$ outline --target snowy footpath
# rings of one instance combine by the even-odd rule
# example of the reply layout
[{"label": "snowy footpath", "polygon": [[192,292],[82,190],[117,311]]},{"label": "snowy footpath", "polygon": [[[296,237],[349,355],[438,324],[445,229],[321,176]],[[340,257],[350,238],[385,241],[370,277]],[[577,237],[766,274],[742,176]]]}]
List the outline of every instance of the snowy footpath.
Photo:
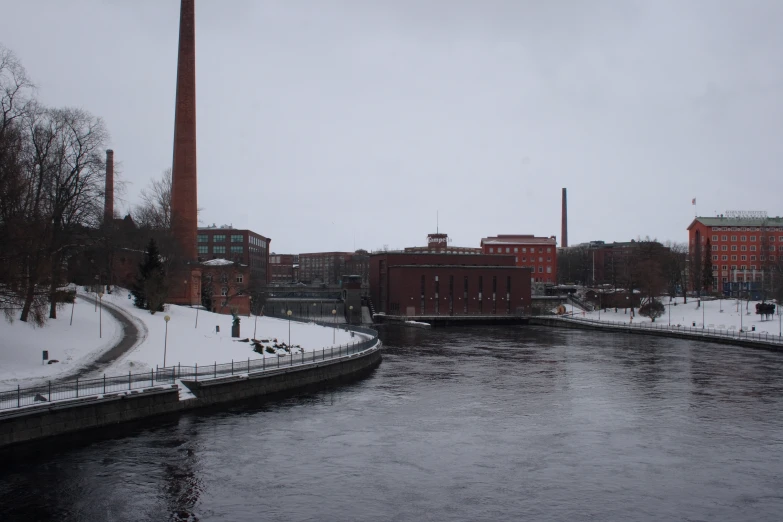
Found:
[{"label": "snowy footpath", "polygon": [[[123,330],[121,325],[106,311],[108,307],[115,307],[133,322],[139,331],[138,341],[115,360],[90,377],[135,374],[152,371],[158,366],[166,365],[201,366],[253,359],[276,358],[293,353],[301,354],[365,340],[365,336],[336,328],[266,317],[240,317],[241,339],[254,338],[263,341],[263,354],[253,350],[254,344],[247,342],[239,342],[231,337],[232,317],[181,306],[167,305],[165,311],[154,314],[135,308],[127,290],[115,288],[112,294],[103,295],[104,309],[96,311],[94,304],[84,299],[85,293],[81,289],[74,305],[65,305],[58,312],[58,318],[38,327],[16,320],[12,322],[0,319],[0,390],[36,385],[70,375],[87,366],[120,342]],[[49,360],[59,361],[52,364],[42,364],[42,350],[48,350]],[[73,325],[69,320],[73,308]]]}]

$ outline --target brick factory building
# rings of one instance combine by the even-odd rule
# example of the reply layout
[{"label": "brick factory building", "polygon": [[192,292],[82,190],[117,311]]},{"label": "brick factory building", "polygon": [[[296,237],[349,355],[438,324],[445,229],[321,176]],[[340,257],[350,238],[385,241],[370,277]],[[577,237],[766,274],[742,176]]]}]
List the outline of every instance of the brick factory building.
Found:
[{"label": "brick factory building", "polygon": [[270,276],[269,281],[273,284],[281,284],[294,283],[298,282],[299,262],[299,256],[291,254],[281,254],[271,253],[269,257],[269,270]]},{"label": "brick factory building", "polygon": [[482,254],[481,248],[469,247],[460,247],[450,246],[451,240],[445,232],[427,235],[427,246],[408,247],[403,250],[408,253],[441,253],[464,254]]},{"label": "brick factory building", "polygon": [[369,284],[369,255],[364,250],[359,250],[353,253],[347,252],[333,252],[303,253],[299,254],[299,281],[310,284],[340,285],[344,275],[357,275],[361,277],[362,285],[366,288]]},{"label": "brick factory building", "polygon": [[741,285],[743,290],[750,290],[762,283],[775,266],[779,266],[783,252],[783,217],[767,217],[765,212],[732,212],[712,217],[696,217],[688,227],[689,237],[689,256],[703,261],[707,247],[711,251],[713,284],[713,289],[721,289],[724,294],[734,294],[737,290],[737,285]]},{"label": "brick factory building", "polygon": [[533,235],[500,235],[493,237],[489,237],[481,239],[481,250],[483,254],[494,255],[512,255],[516,266],[529,268],[533,282],[553,284],[557,282],[557,246],[555,237],[537,237]]},{"label": "brick factory building", "polygon": [[206,261],[216,259],[226,259],[249,266],[251,281],[253,285],[266,285],[269,281],[271,274],[269,270],[269,246],[272,240],[247,229],[235,229],[229,226],[213,227],[199,227],[197,237],[197,250],[199,261]]},{"label": "brick factory building", "polygon": [[531,274],[528,268],[515,266],[514,256],[472,254],[403,252],[379,252],[370,256],[370,294],[377,311],[390,315],[417,316],[522,315],[529,312],[531,301]]},{"label": "brick factory building", "polygon": [[217,258],[201,263],[202,277],[202,291],[209,297],[207,302],[202,294],[202,304],[206,304],[210,311],[222,314],[229,314],[250,315],[250,296],[249,287],[251,280],[251,271],[248,265],[221,258]]}]

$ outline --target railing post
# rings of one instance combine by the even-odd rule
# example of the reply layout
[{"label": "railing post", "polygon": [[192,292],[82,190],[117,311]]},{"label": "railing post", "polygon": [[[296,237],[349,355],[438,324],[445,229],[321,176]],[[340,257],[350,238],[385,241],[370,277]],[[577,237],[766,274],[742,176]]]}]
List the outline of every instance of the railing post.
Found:
[{"label": "railing post", "polygon": [[216,362],[215,360],[214,367],[214,371],[213,378],[216,378]]},{"label": "railing post", "polygon": [[51,381],[48,381],[48,401],[51,402]]},{"label": "railing post", "polygon": [[233,360],[232,358],[231,365],[231,375],[233,375]]},{"label": "railing post", "polygon": [[106,375],[104,372],[103,379],[103,392],[105,395],[106,391]]},{"label": "railing post", "polygon": [[198,366],[196,362],[195,365],[195,382],[198,382]]},{"label": "railing post", "polygon": [[151,372],[151,386],[154,386],[154,373],[152,369]]},{"label": "railing post", "polygon": [[129,371],[129,377],[128,382],[129,386],[128,389],[131,390],[131,371]]},{"label": "railing post", "polygon": [[17,388],[17,407],[20,407],[20,386],[18,383]]},{"label": "railing post", "polygon": [[177,371],[177,377],[181,378],[181,364],[182,363],[178,362]]},{"label": "railing post", "polygon": [[79,380],[77,376],[76,381],[76,396],[78,399],[79,395]]}]

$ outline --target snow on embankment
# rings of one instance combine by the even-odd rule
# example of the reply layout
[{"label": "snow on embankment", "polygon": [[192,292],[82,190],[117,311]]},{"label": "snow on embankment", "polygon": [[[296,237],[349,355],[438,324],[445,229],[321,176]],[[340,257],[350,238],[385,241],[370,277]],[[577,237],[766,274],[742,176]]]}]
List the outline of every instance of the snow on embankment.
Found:
[{"label": "snow on embankment", "polygon": [[[111,302],[122,308],[146,327],[147,334],[145,340],[108,368],[107,373],[140,372],[163,365],[164,341],[166,353],[166,366],[180,364],[189,366],[217,364],[267,357],[277,358],[277,354],[265,352],[263,356],[253,350],[253,343],[239,342],[231,337],[232,316],[199,310],[196,326],[197,309],[184,306],[168,305],[166,311],[154,314],[135,308],[126,290],[117,289],[109,298]],[[289,344],[289,326],[290,330],[290,343],[297,354],[301,350],[308,352],[327,347],[362,341],[365,337],[339,329],[275,318],[242,316],[240,320],[240,339],[252,338],[255,330],[255,339],[264,340],[266,346]],[[167,335],[165,318],[167,314],[170,318]]]},{"label": "snow on embankment", "polygon": [[[54,379],[65,374],[71,374],[80,367],[87,365],[118,342],[122,333],[122,327],[106,310],[96,311],[94,304],[77,297],[75,305],[65,304],[58,309],[58,319],[48,319],[44,326],[39,327],[18,320],[18,313],[14,317],[13,323],[0,318],[0,389],[15,387],[18,383],[23,387],[35,384],[43,380]],[[49,360],[56,360],[60,362],[42,365],[42,353],[44,349],[48,351]],[[71,312],[73,308],[73,324],[71,324]]]}]

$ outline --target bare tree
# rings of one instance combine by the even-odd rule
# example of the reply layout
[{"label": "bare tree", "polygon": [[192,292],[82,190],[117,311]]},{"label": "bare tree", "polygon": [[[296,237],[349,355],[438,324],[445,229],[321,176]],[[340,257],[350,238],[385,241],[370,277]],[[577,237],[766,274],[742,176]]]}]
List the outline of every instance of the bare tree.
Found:
[{"label": "bare tree", "polygon": [[169,230],[171,226],[172,171],[169,169],[164,170],[160,178],[151,180],[148,186],[140,192],[141,204],[134,209],[132,214],[135,222],[141,227],[160,230]]}]

